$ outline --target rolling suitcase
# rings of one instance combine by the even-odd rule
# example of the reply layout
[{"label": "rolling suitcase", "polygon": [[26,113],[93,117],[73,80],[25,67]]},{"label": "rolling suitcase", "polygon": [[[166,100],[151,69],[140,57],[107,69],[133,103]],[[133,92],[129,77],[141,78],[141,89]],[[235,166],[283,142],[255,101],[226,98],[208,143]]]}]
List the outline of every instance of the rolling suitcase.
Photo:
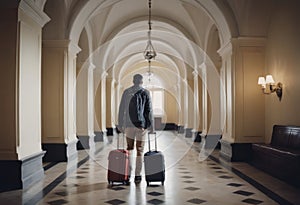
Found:
[{"label": "rolling suitcase", "polygon": [[[110,183],[112,186],[114,182],[117,182],[122,183],[128,185],[129,183],[129,175],[130,171],[129,164],[129,154],[128,150],[122,149],[119,149],[119,137],[118,135],[117,144],[117,149],[115,150],[110,151],[108,158],[109,162],[108,163],[108,172],[107,176],[109,185]],[[124,148],[125,135],[123,133],[123,148]]]},{"label": "rolling suitcase", "polygon": [[165,177],[165,166],[164,157],[162,153],[163,152],[157,151],[157,144],[156,133],[154,133],[155,137],[155,150],[153,151],[151,151],[150,146],[150,133],[148,133],[148,143],[149,151],[144,154],[145,176],[147,184],[148,187],[150,184],[150,182],[161,182],[163,186],[164,185]]}]

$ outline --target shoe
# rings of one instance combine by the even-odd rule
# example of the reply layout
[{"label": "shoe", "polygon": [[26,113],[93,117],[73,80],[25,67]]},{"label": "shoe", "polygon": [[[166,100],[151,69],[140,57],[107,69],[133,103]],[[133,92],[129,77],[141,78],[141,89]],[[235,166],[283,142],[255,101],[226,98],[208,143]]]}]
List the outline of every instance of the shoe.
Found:
[{"label": "shoe", "polygon": [[131,185],[130,184],[130,181],[128,181],[130,180],[126,181],[123,183],[127,186]]},{"label": "shoe", "polygon": [[135,176],[135,180],[134,178],[135,183],[140,183],[142,179],[142,177],[140,176]]}]

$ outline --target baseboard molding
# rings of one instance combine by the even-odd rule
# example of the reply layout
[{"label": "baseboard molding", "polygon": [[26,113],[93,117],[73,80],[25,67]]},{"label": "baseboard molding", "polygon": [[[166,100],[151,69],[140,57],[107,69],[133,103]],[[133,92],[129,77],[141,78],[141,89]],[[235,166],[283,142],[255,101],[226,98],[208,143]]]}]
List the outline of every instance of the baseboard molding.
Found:
[{"label": "baseboard molding", "polygon": [[73,141],[68,143],[66,149],[67,147],[67,159],[68,163],[72,164],[73,163],[76,161],[77,161],[78,157],[77,146],[76,148],[77,142],[77,140],[75,140]]},{"label": "baseboard molding", "polygon": [[202,142],[202,135],[201,137],[202,131],[196,131],[195,133],[194,131],[194,135],[195,139],[194,137],[194,142]]},{"label": "baseboard molding", "polygon": [[184,134],[185,131],[184,126],[180,125],[178,125],[178,133],[180,134]]},{"label": "baseboard molding", "polygon": [[41,180],[44,176],[44,171],[42,163],[42,159],[46,151],[41,152],[33,155],[22,160],[0,160],[0,192],[8,191],[18,189],[26,189]]},{"label": "baseboard molding", "polygon": [[221,148],[220,141],[220,140],[222,136],[221,134],[217,134],[213,135],[211,134],[209,134],[205,136],[205,149],[219,149]]},{"label": "baseboard molding", "polygon": [[163,130],[168,131],[177,131],[178,129],[178,125],[174,123],[164,123],[163,126]]},{"label": "baseboard molding", "polygon": [[192,130],[194,129],[190,128],[185,128],[185,137],[188,138],[192,138],[193,136],[193,131]]},{"label": "baseboard molding", "polygon": [[94,132],[95,134],[94,141],[97,142],[103,142],[104,138],[103,139],[104,133],[101,131],[96,131]]},{"label": "baseboard molding", "polygon": [[252,153],[252,148],[251,143],[231,143],[224,140],[221,140],[220,142],[221,144],[220,157],[227,161],[236,162],[248,162],[250,159],[251,161]]},{"label": "baseboard molding", "polygon": [[79,150],[90,149],[89,140],[90,140],[90,136],[77,136],[78,140],[77,145],[76,144],[77,150]]},{"label": "baseboard molding", "polygon": [[43,143],[42,145],[42,149],[46,151],[46,153],[43,159],[44,162],[67,162],[72,161],[75,159],[77,159],[77,150],[76,143],[77,145],[77,140],[74,140],[74,141],[67,144],[63,143]]},{"label": "baseboard molding", "polygon": [[114,136],[114,135],[117,131],[116,132],[116,128],[106,128],[107,130],[107,136]]}]

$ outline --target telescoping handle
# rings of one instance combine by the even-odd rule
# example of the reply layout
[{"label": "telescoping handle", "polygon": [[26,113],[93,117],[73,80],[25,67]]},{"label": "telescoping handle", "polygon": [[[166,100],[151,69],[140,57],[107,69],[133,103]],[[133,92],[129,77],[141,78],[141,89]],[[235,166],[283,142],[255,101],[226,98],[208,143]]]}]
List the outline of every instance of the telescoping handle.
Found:
[{"label": "telescoping handle", "polygon": [[121,134],[123,137],[123,149],[125,149],[125,133],[120,133],[117,138],[117,149],[119,149],[119,142],[120,138],[119,140]]},{"label": "telescoping handle", "polygon": [[150,139],[150,135],[153,134],[155,138],[155,151],[157,151],[157,145],[156,132],[148,132],[148,143],[149,153],[151,150]]}]

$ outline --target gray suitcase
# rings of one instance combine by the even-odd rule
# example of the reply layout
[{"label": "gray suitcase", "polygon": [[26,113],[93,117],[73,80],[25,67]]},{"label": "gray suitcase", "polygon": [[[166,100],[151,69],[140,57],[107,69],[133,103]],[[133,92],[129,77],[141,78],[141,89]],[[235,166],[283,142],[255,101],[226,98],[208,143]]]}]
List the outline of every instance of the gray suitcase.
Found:
[{"label": "gray suitcase", "polygon": [[152,133],[155,135],[155,150],[151,150],[150,145],[150,133],[148,133],[148,143],[149,151],[144,154],[144,159],[145,171],[147,186],[151,185],[150,184],[150,182],[161,182],[163,186],[164,185],[165,177],[165,166],[164,157],[162,153],[163,152],[157,151],[157,144],[156,133]]}]

